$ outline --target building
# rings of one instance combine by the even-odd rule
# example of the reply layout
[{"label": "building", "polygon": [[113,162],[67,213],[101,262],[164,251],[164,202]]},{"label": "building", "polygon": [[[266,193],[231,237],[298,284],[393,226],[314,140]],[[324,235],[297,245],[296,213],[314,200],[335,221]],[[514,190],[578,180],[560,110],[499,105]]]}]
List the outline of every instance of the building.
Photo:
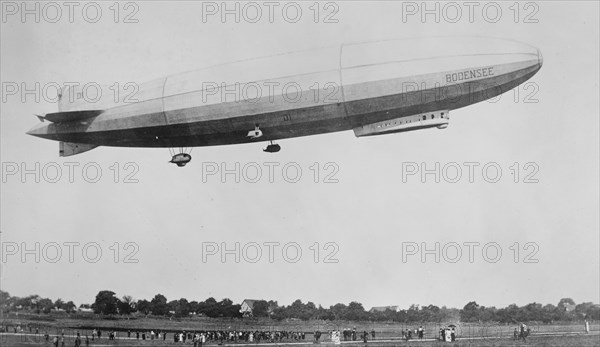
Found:
[{"label": "building", "polygon": [[398,312],[399,310],[399,306],[382,306],[378,307],[373,307],[368,311],[371,313],[380,312],[384,312],[388,310],[395,311],[393,312]]},{"label": "building", "polygon": [[245,299],[241,304],[240,313],[245,317],[249,317],[253,316],[253,309],[255,302],[260,301],[260,300],[249,299]]}]

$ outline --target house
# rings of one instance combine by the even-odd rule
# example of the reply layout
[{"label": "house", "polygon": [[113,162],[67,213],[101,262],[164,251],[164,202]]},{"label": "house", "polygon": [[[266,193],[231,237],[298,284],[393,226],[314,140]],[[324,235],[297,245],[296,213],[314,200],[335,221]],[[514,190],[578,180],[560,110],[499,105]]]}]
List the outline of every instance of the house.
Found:
[{"label": "house", "polygon": [[395,311],[393,312],[398,312],[399,310],[399,306],[382,306],[378,307],[373,307],[368,311],[371,313],[380,312],[384,312],[388,310]]},{"label": "house", "polygon": [[246,299],[241,303],[240,312],[245,317],[249,317],[253,316],[253,309],[255,302],[259,301],[261,300],[250,299]]}]

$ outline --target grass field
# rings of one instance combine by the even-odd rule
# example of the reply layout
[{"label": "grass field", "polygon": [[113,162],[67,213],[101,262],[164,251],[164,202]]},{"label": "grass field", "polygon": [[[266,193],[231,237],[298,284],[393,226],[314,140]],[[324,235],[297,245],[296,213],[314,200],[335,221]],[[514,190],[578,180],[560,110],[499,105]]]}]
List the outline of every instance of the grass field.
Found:
[{"label": "grass field", "polygon": [[[600,334],[579,335],[547,336],[530,336],[526,342],[520,341],[514,341],[510,339],[459,339],[455,342],[449,343],[428,340],[424,341],[413,340],[409,341],[369,341],[366,345],[362,342],[341,342],[345,346],[357,346],[386,347],[398,346],[441,347],[445,346],[454,347],[479,346],[484,347],[511,347],[534,346],[581,347],[596,346],[600,346]],[[190,346],[194,345],[189,340],[186,344],[160,341],[145,341],[122,339],[111,341],[104,339],[94,341],[90,346]],[[37,346],[51,346],[52,344],[34,336],[18,335],[7,335],[5,334],[0,337],[0,346],[14,347]],[[258,344],[254,343],[246,344],[241,343],[235,344],[229,344],[225,343],[223,346],[306,346],[316,345],[310,342],[291,344],[270,343]],[[73,340],[69,339],[65,346],[74,346]],[[320,343],[319,346],[335,346],[331,343]],[[205,346],[217,346],[217,344],[205,344]]]},{"label": "grass field", "polygon": [[[451,322],[423,324],[425,331],[425,341],[412,340],[407,342],[399,339],[403,329],[415,329],[420,325],[389,322],[304,321],[292,320],[279,322],[266,319],[214,319],[203,317],[198,317],[191,319],[164,319],[149,317],[132,317],[128,319],[102,319],[90,317],[57,317],[50,319],[44,316],[34,317],[21,316],[1,320],[0,325],[9,326],[9,333],[0,335],[0,346],[51,346],[42,336],[46,330],[52,337],[64,332],[66,339],[65,346],[74,346],[74,337],[78,331],[82,337],[89,335],[94,328],[102,329],[103,333],[102,339],[93,341],[90,346],[182,346],[182,343],[173,343],[173,332],[208,330],[270,331],[281,330],[307,333],[303,344],[288,344],[286,345],[312,345],[314,331],[319,330],[323,332],[356,327],[358,332],[376,330],[376,340],[369,340],[367,346],[485,346],[600,346],[600,321],[590,322],[590,335],[584,334],[583,322],[546,324],[529,322],[532,334],[525,342],[512,340],[515,324],[481,324],[452,322],[456,327],[458,340],[453,343],[434,341],[440,328]],[[126,339],[127,331],[132,331],[131,337],[135,337],[135,331],[168,331],[167,341]],[[107,337],[109,329],[118,331],[118,339],[110,342]],[[341,343],[350,346],[363,346],[363,342],[348,342]],[[22,333],[13,334],[16,325],[22,327]],[[261,346],[277,346],[286,344],[275,343],[266,343]],[[242,343],[231,343],[232,346],[245,345]],[[194,346],[189,340],[185,345]],[[333,346],[326,342],[322,346]]]},{"label": "grass field", "polygon": [[[255,330],[272,331],[277,330],[311,332],[318,330],[322,331],[337,330],[356,327],[357,331],[367,331],[376,330],[377,336],[386,337],[400,336],[402,329],[415,329],[421,324],[417,323],[406,324],[395,322],[326,321],[316,320],[307,321],[295,320],[276,321],[266,318],[255,319],[251,318],[237,319],[200,317],[177,319],[138,316],[116,319],[102,319],[92,315],[51,316],[47,315],[23,315],[7,317],[0,321],[0,325],[21,325],[27,333],[26,326],[38,327],[41,333],[46,328],[50,334],[56,333],[64,329],[66,334],[72,334],[79,330],[82,334],[95,328],[106,330],[114,330],[122,332],[141,330],[167,331],[224,330]],[[449,324],[456,324],[458,335],[473,337],[489,336],[500,337],[512,337],[512,333],[517,324],[480,323],[464,323],[453,321],[433,323],[423,323],[427,336],[433,334],[443,327]],[[583,332],[583,322],[561,322],[550,324],[546,324],[535,322],[526,322],[533,332],[538,333],[567,332]],[[590,321],[590,331],[600,331],[600,321]]]}]

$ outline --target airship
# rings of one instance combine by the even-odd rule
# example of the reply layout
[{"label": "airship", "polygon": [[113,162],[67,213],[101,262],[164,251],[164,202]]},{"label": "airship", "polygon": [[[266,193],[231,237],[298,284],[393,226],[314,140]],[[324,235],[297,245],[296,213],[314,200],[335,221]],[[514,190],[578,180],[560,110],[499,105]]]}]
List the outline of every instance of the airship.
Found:
[{"label": "airship", "polygon": [[117,97],[110,87],[101,87],[102,94],[90,101],[81,86],[70,86],[61,89],[58,102],[58,111],[39,116],[40,123],[27,132],[31,135],[59,142],[59,155],[64,157],[79,154],[101,146],[171,148],[171,162],[181,167],[192,161],[186,148],[260,142],[268,142],[264,152],[275,153],[282,148],[276,141],[289,138],[352,130],[357,138],[432,128],[443,129],[448,128],[450,111],[495,97],[516,87],[536,74],[544,62],[540,50],[527,44],[509,39],[478,37],[427,37],[349,43],[221,64],[154,80],[137,86],[134,95],[123,93]]}]

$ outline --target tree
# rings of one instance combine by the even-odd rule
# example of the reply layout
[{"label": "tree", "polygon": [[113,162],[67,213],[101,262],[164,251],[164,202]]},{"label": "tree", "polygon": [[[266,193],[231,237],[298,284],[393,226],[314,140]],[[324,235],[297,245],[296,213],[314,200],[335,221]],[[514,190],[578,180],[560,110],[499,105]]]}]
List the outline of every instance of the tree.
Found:
[{"label": "tree", "polygon": [[405,313],[405,321],[408,322],[418,322],[420,319],[419,305],[417,304],[412,304],[409,308]]},{"label": "tree", "polygon": [[226,298],[220,302],[218,303],[219,311],[220,316],[227,317],[241,317],[242,315],[240,311],[241,305],[238,304],[234,305],[232,301],[230,299]]},{"label": "tree", "polygon": [[562,298],[559,302],[557,306],[557,309],[561,320],[570,320],[574,319],[575,315],[574,312],[569,312],[568,309],[569,306],[574,306],[575,304],[574,300],[570,298]]},{"label": "tree", "polygon": [[564,308],[565,306],[565,304],[574,305],[575,305],[575,303],[573,299],[569,298],[561,298],[559,302],[557,306],[557,307]]},{"label": "tree", "polygon": [[65,309],[64,306],[65,303],[64,302],[61,298],[59,298],[54,302],[54,306],[57,310],[60,309]]},{"label": "tree", "polygon": [[287,306],[287,314],[288,318],[300,318],[303,316],[303,312],[305,309],[304,305],[300,299],[296,299],[288,308]]},{"label": "tree", "polygon": [[329,310],[333,313],[333,315],[336,320],[343,319],[345,319],[346,315],[347,307],[345,304],[339,303],[332,306],[331,305]]},{"label": "tree", "polygon": [[175,314],[175,312],[177,308],[178,301],[176,300],[172,300],[167,303],[168,310],[168,314],[170,315]]},{"label": "tree", "polygon": [[11,305],[11,297],[8,292],[7,292],[0,290],[0,311],[4,312],[8,312]]},{"label": "tree", "polygon": [[119,307],[119,313],[122,314],[128,315],[136,311],[135,306],[136,308],[136,303],[132,297],[133,296],[125,295],[120,302]]},{"label": "tree", "polygon": [[47,298],[45,298],[40,300],[39,300],[37,304],[40,311],[46,314],[50,313],[54,306],[53,301]]},{"label": "tree", "polygon": [[331,310],[324,308],[320,305],[319,306],[316,312],[316,316],[315,318],[322,320],[330,320],[330,321],[335,319],[335,315],[331,312]]},{"label": "tree", "polygon": [[276,319],[274,320],[280,321],[286,318],[287,318],[287,311],[285,307],[276,307],[278,308],[274,309],[271,315],[271,318]]},{"label": "tree", "polygon": [[91,305],[95,313],[108,314],[114,314],[118,313],[119,299],[115,297],[115,293],[109,290],[105,290],[99,292],[96,296],[95,302]]},{"label": "tree", "polygon": [[589,319],[588,317],[592,316],[592,312],[595,305],[591,302],[583,302],[585,303],[578,304],[575,309],[575,313],[578,319]]},{"label": "tree", "polygon": [[175,315],[178,317],[185,317],[189,316],[190,310],[190,305],[187,300],[188,299],[182,298],[176,302],[175,311]]},{"label": "tree", "polygon": [[315,304],[314,303],[309,301],[304,307],[302,314],[299,318],[303,320],[308,320],[317,316],[318,312],[318,310]]},{"label": "tree", "polygon": [[263,300],[259,300],[255,302],[252,309],[252,313],[254,317],[267,317],[269,314],[269,304],[267,301]]},{"label": "tree", "polygon": [[167,301],[166,297],[161,294],[156,294],[154,298],[152,299],[150,303],[151,307],[151,311],[153,315],[163,316],[167,315],[169,310],[168,308]]},{"label": "tree", "polygon": [[421,309],[419,321],[429,322],[433,322],[440,321],[440,308],[434,305],[427,305],[429,306],[425,306],[421,307]]},{"label": "tree", "polygon": [[475,322],[479,320],[479,306],[475,301],[471,301],[465,305],[463,309],[460,313],[460,317],[461,321],[466,322]]},{"label": "tree", "polygon": [[345,319],[349,320],[358,321],[364,320],[367,318],[367,314],[364,309],[364,308],[361,303],[353,301],[348,306],[346,315]]},{"label": "tree", "polygon": [[0,290],[0,305],[5,305],[8,301],[10,297],[9,293],[4,291]]},{"label": "tree", "polygon": [[63,304],[63,308],[67,313],[71,313],[75,312],[76,308],[76,305],[72,302],[74,301],[68,301],[68,302]]},{"label": "tree", "polygon": [[151,312],[151,308],[152,306],[150,302],[144,299],[145,300],[138,300],[137,304],[136,305],[136,309],[140,312],[146,315],[150,313]]},{"label": "tree", "polygon": [[220,313],[220,309],[218,304],[216,300],[212,297],[211,297],[198,304],[199,308],[199,312],[204,314],[209,317],[219,317]]},{"label": "tree", "polygon": [[189,308],[190,312],[194,313],[196,314],[200,312],[200,304],[196,301],[191,301],[189,304]]}]

